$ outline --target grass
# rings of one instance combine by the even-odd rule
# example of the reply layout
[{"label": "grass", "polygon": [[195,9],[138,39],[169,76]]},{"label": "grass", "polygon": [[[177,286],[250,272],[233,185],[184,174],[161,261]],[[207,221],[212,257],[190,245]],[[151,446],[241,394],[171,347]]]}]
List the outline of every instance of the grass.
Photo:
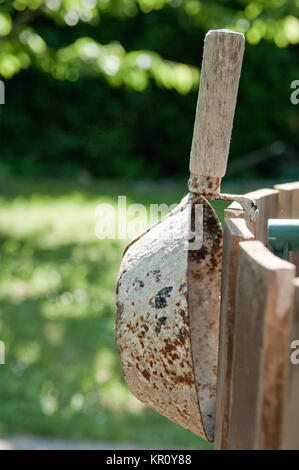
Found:
[{"label": "grass", "polygon": [[1,222],[0,227],[1,261],[0,284],[0,339],[6,343],[6,364],[0,367],[0,433],[30,433],[75,438],[130,442],[145,446],[174,447],[203,449],[212,447],[196,436],[142,405],[129,393],[121,374],[115,340],[114,321],[115,283],[126,240],[100,240],[95,236],[96,218],[95,209],[101,202],[116,204],[118,194],[126,194],[129,202],[148,204],[156,202],[177,203],[185,191],[184,185],[159,185],[145,189],[142,185],[131,188],[125,183],[107,182],[97,183],[83,182],[79,184],[66,181],[9,181],[1,184],[0,203]]}]

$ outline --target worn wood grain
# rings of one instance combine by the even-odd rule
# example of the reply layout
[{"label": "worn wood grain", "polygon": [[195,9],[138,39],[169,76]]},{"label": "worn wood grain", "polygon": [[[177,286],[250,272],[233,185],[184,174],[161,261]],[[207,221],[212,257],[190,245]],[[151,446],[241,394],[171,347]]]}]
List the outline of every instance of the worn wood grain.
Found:
[{"label": "worn wood grain", "polygon": [[230,219],[226,218],[224,222],[224,231],[223,250],[222,273],[221,307],[220,320],[219,343],[216,406],[215,449],[222,450],[227,448],[229,432],[230,416],[230,400],[232,384],[232,367],[233,345],[235,322],[235,300],[238,262],[239,246],[240,241],[253,240],[253,235],[248,229],[244,219],[234,218]]},{"label": "worn wood grain", "polygon": [[275,190],[276,188],[279,192],[278,217],[279,218],[299,218],[299,182],[275,185]]},{"label": "worn wood grain", "polygon": [[255,236],[256,240],[262,241],[266,247],[267,244],[268,219],[272,218],[276,218],[278,209],[278,199],[279,191],[275,189],[264,188],[251,192],[247,193],[247,196],[254,198],[257,202],[258,212],[256,223]]},{"label": "worn wood grain", "polygon": [[245,42],[243,34],[225,30],[212,30],[207,33],[205,40],[200,85],[190,159],[190,176],[189,191],[209,195],[217,194],[220,190],[220,182],[226,170],[232,127]]},{"label": "worn wood grain", "polygon": [[230,432],[228,442],[228,449],[280,449],[282,442],[283,408],[285,365],[288,352],[288,333],[290,317],[293,282],[295,269],[292,264],[275,256],[259,241],[240,242],[239,264],[237,279],[237,288],[235,312],[235,326],[233,358],[233,382],[231,400],[230,425]]},{"label": "worn wood grain", "polygon": [[279,190],[268,188],[264,188],[252,192],[246,193],[246,196],[250,197],[256,200],[258,209],[258,213],[256,223],[252,224],[248,217],[244,212],[240,204],[234,201],[225,211],[225,217],[231,218],[232,217],[245,217],[247,223],[250,230],[254,233],[256,240],[262,241],[267,247],[267,238],[268,218],[277,218]]},{"label": "worn wood grain", "polygon": [[[299,181],[291,183],[276,185],[275,188],[279,191],[278,210],[277,218],[299,218]],[[299,252],[291,252],[290,255],[290,261],[295,264],[296,268],[296,275],[299,276]]]},{"label": "worn wood grain", "polygon": [[299,383],[299,278],[294,279],[294,295],[291,325],[289,339],[289,355],[287,358],[287,381],[285,390],[283,434],[283,440],[282,449],[299,450],[299,407],[298,403]]}]

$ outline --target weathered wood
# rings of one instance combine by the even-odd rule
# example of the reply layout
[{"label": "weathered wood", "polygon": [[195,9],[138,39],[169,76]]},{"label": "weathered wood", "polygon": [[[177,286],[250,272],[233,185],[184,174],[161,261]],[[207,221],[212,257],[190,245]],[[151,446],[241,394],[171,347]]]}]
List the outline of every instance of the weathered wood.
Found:
[{"label": "weathered wood", "polygon": [[[279,190],[278,211],[277,218],[299,218],[299,181],[285,184],[275,185],[275,189]],[[299,277],[299,252],[294,252],[290,254],[290,261],[295,264],[296,268],[296,273]]]},{"label": "weathered wood", "polygon": [[292,252],[291,250],[290,255],[290,259],[289,257],[290,262],[294,264],[296,267],[296,275],[299,276],[299,254],[296,250],[296,252]]},{"label": "weathered wood", "polygon": [[299,278],[294,279],[294,296],[291,325],[289,339],[289,354],[287,358],[287,381],[285,389],[285,407],[283,429],[283,440],[282,449],[299,449],[299,408],[298,404],[299,382]]},{"label": "weathered wood", "polygon": [[232,217],[245,217],[247,223],[250,230],[255,235],[255,239],[261,241],[267,246],[267,234],[268,218],[277,218],[278,203],[278,199],[279,191],[275,189],[265,188],[250,192],[245,195],[256,200],[258,209],[258,213],[256,223],[253,225],[249,220],[239,203],[233,202],[225,211],[225,217],[231,218]]},{"label": "weathered wood", "polygon": [[275,185],[275,189],[279,190],[279,198],[278,211],[277,218],[299,218],[299,182],[290,183]]},{"label": "weathered wood", "polygon": [[233,382],[231,399],[230,430],[228,441],[228,449],[277,449],[281,448],[285,366],[288,349],[288,332],[291,308],[294,271],[294,265],[275,256],[259,241],[240,242],[239,260],[235,314],[235,328],[233,358]]},{"label": "weathered wood", "polygon": [[199,193],[209,196],[219,193],[221,180],[225,173],[226,169],[234,114],[245,41],[243,34],[227,30],[213,30],[208,32],[205,38],[204,50],[200,84],[193,137],[190,159],[190,174],[189,191]]},{"label": "weathered wood", "polygon": [[253,235],[248,229],[244,219],[228,218],[224,220],[224,230],[222,270],[222,280],[221,303],[219,340],[216,404],[215,449],[226,449],[229,435],[229,422],[230,401],[232,382],[232,369],[233,343],[235,323],[235,301],[238,261],[239,247],[240,241],[253,240]]},{"label": "weathered wood", "polygon": [[278,204],[278,198],[279,192],[275,189],[266,188],[247,193],[247,196],[254,198],[256,200],[258,208],[258,214],[256,222],[256,226],[255,235],[256,240],[262,241],[265,246],[267,246],[267,238],[268,218],[274,218],[277,216]]}]

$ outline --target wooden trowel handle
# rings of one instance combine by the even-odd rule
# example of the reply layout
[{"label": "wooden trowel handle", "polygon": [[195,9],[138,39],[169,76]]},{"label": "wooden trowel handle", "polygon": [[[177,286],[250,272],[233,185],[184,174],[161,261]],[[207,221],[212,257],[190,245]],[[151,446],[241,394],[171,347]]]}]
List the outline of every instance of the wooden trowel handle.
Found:
[{"label": "wooden trowel handle", "polygon": [[225,173],[226,169],[238,88],[245,43],[245,39],[243,34],[227,30],[211,30],[206,35],[205,39],[200,83],[190,160],[190,170],[189,191],[209,196],[219,194],[221,179]]}]

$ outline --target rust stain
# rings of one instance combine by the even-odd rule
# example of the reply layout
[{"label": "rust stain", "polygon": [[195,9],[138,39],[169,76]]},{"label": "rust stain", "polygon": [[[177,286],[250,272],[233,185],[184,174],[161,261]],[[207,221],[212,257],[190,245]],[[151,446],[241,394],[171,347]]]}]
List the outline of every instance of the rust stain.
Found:
[{"label": "rust stain", "polygon": [[[124,312],[121,318],[117,315],[117,338],[122,367],[126,381],[134,395],[149,406],[199,435],[206,438],[203,426],[202,417],[198,402],[198,396],[193,366],[193,360],[190,335],[191,335],[190,316],[188,297],[187,273],[190,262],[189,253],[191,253],[192,261],[197,267],[194,271],[194,278],[203,275],[212,276],[221,257],[217,250],[221,251],[221,238],[217,240],[218,225],[213,232],[213,220],[209,220],[209,212],[203,213],[208,216],[204,230],[211,230],[212,234],[204,243],[203,249],[186,252],[185,259],[172,256],[174,279],[172,279],[167,258],[157,256],[152,263],[146,255],[137,262],[142,266],[146,258],[146,269],[137,269],[134,273],[135,267],[129,269],[124,277],[121,273],[122,281],[117,291],[118,302],[124,302]],[[122,267],[129,267],[132,260],[136,260],[134,253],[137,249],[145,250],[149,231],[140,238],[127,250]],[[173,227],[169,227],[169,219],[164,225],[162,220],[155,228],[162,233],[156,237],[157,242],[150,247],[153,251],[168,231],[171,238],[173,232],[178,228],[177,219],[173,218]],[[193,209],[194,203],[190,204],[190,195],[187,203],[176,212],[183,221],[196,213]],[[211,239],[217,253],[211,253],[206,246],[206,241],[211,243]],[[202,260],[207,261],[206,273],[202,273],[201,265]],[[205,395],[208,400],[212,394],[207,385]],[[171,244],[167,243],[167,249],[171,248]],[[203,324],[203,331],[208,326]],[[166,269],[162,264],[166,262]]]},{"label": "rust stain", "polygon": [[150,372],[149,374],[148,369],[147,371],[146,369],[142,371],[142,374],[147,381],[150,381]]},{"label": "rust stain", "polygon": [[123,312],[124,308],[124,304],[122,302],[118,301],[116,303],[116,317],[117,321],[119,320],[121,315]]},{"label": "rust stain", "polygon": [[184,383],[190,386],[194,384],[194,378],[193,374],[189,372],[183,375],[177,375],[172,378],[172,381],[175,383]]}]

